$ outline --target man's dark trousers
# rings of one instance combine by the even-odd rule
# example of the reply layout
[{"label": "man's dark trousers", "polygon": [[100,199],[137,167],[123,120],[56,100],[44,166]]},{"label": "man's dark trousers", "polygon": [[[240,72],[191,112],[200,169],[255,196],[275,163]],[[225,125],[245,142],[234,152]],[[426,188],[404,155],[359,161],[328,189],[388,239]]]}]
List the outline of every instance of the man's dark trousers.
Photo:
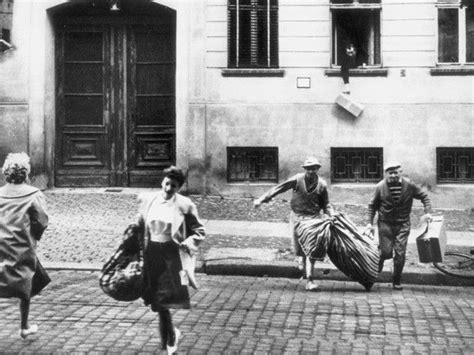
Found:
[{"label": "man's dark trousers", "polygon": [[379,220],[378,223],[379,243],[380,255],[379,272],[382,272],[384,260],[392,258],[392,253],[394,258],[393,279],[393,284],[401,284],[401,277],[405,262],[407,243],[410,231],[410,221],[402,222],[388,222]]}]

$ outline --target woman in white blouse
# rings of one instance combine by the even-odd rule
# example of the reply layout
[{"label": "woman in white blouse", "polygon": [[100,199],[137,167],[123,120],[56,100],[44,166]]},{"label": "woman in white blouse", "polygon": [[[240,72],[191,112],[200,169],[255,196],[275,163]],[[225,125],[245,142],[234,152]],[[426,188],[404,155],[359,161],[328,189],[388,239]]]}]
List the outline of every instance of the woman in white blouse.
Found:
[{"label": "woman in white blouse", "polygon": [[168,354],[172,354],[177,351],[177,346],[181,333],[173,324],[170,309],[190,309],[190,300],[187,285],[196,286],[192,272],[183,267],[190,255],[195,255],[198,250],[198,244],[206,237],[203,225],[199,219],[196,206],[189,198],[177,193],[185,181],[185,176],[181,169],[172,166],[164,171],[165,176],[162,182],[162,190],[157,193],[149,193],[139,196],[140,203],[139,212],[145,223],[145,290],[143,296],[146,305],[150,305],[153,312],[159,313],[160,326],[159,326],[163,350],[167,349]]}]

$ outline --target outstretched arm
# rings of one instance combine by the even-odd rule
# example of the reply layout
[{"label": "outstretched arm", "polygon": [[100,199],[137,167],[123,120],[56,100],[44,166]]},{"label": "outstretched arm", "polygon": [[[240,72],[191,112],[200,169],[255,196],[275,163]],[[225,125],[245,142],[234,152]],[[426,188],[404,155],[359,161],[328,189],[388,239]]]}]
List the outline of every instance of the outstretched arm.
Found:
[{"label": "outstretched arm", "polygon": [[266,203],[270,201],[275,196],[291,189],[294,189],[296,186],[296,178],[294,175],[293,177],[278,185],[272,188],[259,198],[255,200],[254,201],[254,207],[259,207],[262,203]]}]

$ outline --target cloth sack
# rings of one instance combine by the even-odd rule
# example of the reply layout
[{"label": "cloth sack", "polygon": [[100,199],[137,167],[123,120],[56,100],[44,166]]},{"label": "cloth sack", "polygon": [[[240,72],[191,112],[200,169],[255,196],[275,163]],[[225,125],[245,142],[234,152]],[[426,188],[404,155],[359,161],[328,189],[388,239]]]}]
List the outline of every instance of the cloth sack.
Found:
[{"label": "cloth sack", "polygon": [[179,250],[180,258],[182,265],[182,269],[180,273],[183,285],[188,285],[192,287],[197,290],[199,286],[197,282],[195,274],[196,260],[197,259],[195,254],[192,254],[180,248]]},{"label": "cloth sack", "polygon": [[129,225],[125,230],[123,240],[116,251],[107,261],[103,267],[99,277],[99,283],[102,290],[108,295],[118,301],[134,301],[142,296],[144,280],[143,276],[144,268],[144,227],[143,223]]}]

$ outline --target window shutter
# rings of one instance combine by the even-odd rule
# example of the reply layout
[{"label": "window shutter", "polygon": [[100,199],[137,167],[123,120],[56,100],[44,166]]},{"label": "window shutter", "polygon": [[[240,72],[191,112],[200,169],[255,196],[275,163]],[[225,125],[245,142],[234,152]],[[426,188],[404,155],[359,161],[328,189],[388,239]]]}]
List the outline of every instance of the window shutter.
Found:
[{"label": "window shutter", "polygon": [[236,50],[238,45],[237,40],[237,9],[235,4],[235,0],[230,0],[228,3],[228,13],[227,30],[228,36],[227,41],[228,41],[227,45],[228,49],[228,67],[233,68],[237,67],[237,52]]},{"label": "window shutter", "polygon": [[278,5],[277,0],[271,0],[270,15],[270,67],[275,68],[279,67],[279,33],[278,29],[279,25],[278,18]]}]

